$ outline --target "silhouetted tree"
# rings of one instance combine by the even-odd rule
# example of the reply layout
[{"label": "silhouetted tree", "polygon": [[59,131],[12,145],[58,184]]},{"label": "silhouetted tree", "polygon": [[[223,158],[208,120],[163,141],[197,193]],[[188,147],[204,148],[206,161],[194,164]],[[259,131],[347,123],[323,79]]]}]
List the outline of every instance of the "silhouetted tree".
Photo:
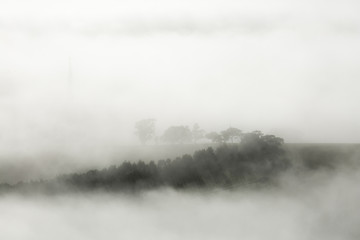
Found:
[{"label": "silhouetted tree", "polygon": [[196,142],[203,138],[204,138],[205,131],[202,128],[201,130],[199,124],[195,123],[193,126],[191,133],[192,134],[192,138],[195,144]]},{"label": "silhouetted tree", "polygon": [[173,143],[183,143],[191,141],[191,132],[188,126],[172,126],[165,130],[165,131],[162,137],[162,140],[166,142]]},{"label": "silhouetted tree", "polygon": [[221,132],[221,134],[225,142],[229,141],[230,140],[232,144],[235,141],[239,142],[241,138],[242,134],[242,131],[236,128],[231,127]]},{"label": "silhouetted tree", "polygon": [[135,126],[136,130],[135,134],[137,135],[142,144],[146,144],[146,142],[150,140],[154,137],[155,131],[155,119],[146,119],[136,122]]},{"label": "silhouetted tree", "polygon": [[209,133],[204,136],[212,141],[212,142],[217,143],[222,143],[224,141],[223,136],[215,132],[211,132]]}]

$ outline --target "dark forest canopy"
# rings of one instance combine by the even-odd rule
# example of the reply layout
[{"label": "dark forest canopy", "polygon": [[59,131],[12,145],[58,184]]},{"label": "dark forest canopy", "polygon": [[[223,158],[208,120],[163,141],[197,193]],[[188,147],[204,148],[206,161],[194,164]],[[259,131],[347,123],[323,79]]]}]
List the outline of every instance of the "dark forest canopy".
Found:
[{"label": "dark forest canopy", "polygon": [[207,189],[212,188],[231,188],[245,186],[266,186],[275,184],[279,174],[283,173],[290,168],[306,172],[319,169],[332,170],[342,164],[351,163],[350,159],[359,157],[358,147],[353,147],[351,152],[348,148],[342,150],[331,146],[320,146],[284,145],[283,139],[272,135],[265,135],[259,131],[254,131],[247,133],[241,133],[240,142],[232,143],[222,143],[216,147],[210,147],[196,151],[191,155],[187,154],[173,159],[163,159],[146,163],[145,161],[131,162],[127,161],[117,166],[113,165],[101,170],[94,169],[83,173],[77,173],[62,175],[53,179],[27,182],[20,182],[14,185],[4,183],[0,184],[1,192],[44,193],[56,193],[74,191],[78,192],[99,190],[103,191],[124,192],[165,187],[171,187],[176,189],[197,188]]},{"label": "dark forest canopy", "polygon": [[44,190],[52,192],[56,192],[62,189],[82,190],[86,191],[99,189],[113,191],[130,190],[149,189],[163,186],[176,188],[199,187],[223,187],[228,188],[236,185],[269,183],[273,179],[281,172],[290,167],[290,161],[286,156],[283,146],[284,140],[273,135],[265,135],[258,131],[249,133],[241,134],[241,142],[236,144],[223,144],[215,149],[209,148],[197,151],[192,155],[187,154],[172,160],[169,159],[146,163],[141,160],[135,163],[125,162],[118,166],[111,166],[108,168],[100,170],[91,170],[85,173],[79,173],[63,175],[52,180],[26,183],[19,183],[13,186],[2,184],[2,189],[18,189],[32,192],[35,189]]}]

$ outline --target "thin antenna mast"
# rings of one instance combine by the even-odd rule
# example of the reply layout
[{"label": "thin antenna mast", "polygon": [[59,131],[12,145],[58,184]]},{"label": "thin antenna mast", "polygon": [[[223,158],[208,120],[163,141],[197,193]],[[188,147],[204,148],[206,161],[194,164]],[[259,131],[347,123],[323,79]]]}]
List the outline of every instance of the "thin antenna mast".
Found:
[{"label": "thin antenna mast", "polygon": [[68,62],[68,85],[71,90],[72,84],[72,68],[71,57],[69,57]]},{"label": "thin antenna mast", "polygon": [[72,64],[71,58],[69,55],[68,62],[68,91],[71,98],[72,96],[73,80]]}]

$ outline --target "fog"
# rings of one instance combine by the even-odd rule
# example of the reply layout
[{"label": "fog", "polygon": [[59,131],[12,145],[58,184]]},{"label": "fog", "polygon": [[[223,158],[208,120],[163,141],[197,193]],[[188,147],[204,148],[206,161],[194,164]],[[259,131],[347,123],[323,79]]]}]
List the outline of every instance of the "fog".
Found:
[{"label": "fog", "polygon": [[93,145],[91,147],[96,149],[90,149],[85,152],[81,149],[51,149],[47,149],[39,153],[20,153],[9,155],[4,154],[0,161],[0,183],[3,182],[14,184],[20,181],[27,181],[45,179],[50,179],[62,174],[80,172],[84,172],[91,169],[100,169],[107,168],[112,165],[119,165],[125,161],[135,162],[141,160],[146,162],[155,161],[168,158],[173,159],[184,154],[193,154],[195,150],[203,149],[213,144],[187,144],[185,145],[157,145],[141,146],[133,145],[112,147]]},{"label": "fog", "polygon": [[285,176],[282,186],[278,188],[226,190],[198,191],[176,191],[168,189],[145,192],[130,196],[122,194],[85,194],[53,196],[48,197],[40,196],[25,197],[17,195],[0,196],[0,209],[1,213],[0,222],[2,226],[6,226],[0,232],[0,238],[5,239],[101,239],[114,238],[137,239],[278,239],[345,239],[358,239],[360,233],[358,228],[360,218],[357,212],[360,193],[357,183],[360,179],[359,171],[348,170],[334,174],[318,173],[306,178],[294,178],[294,176]]},{"label": "fog", "polygon": [[[0,0],[0,184],[53,178],[61,174],[86,172],[91,169],[102,169],[128,161],[133,162],[140,160],[147,162],[178,157],[216,144],[203,139],[195,144],[173,144],[152,140],[142,147],[135,133],[135,123],[143,119],[156,118],[155,135],[158,140],[169,126],[192,126],[196,123],[208,133],[234,127],[246,132],[258,130],[284,138],[286,143],[344,143],[343,148],[335,144],[323,148],[313,144],[310,151],[300,153],[302,145],[286,145],[293,167],[280,177],[276,185],[259,187],[245,186],[227,189],[213,188],[178,190],[163,187],[131,194],[116,191],[23,195],[16,191],[0,194],[0,239],[163,239],[295,239],[335,239],[354,240],[360,238],[358,208],[360,198],[359,181],[359,145],[345,145],[360,142],[359,82],[360,74],[360,2],[355,0],[240,0],[116,0],[10,0]],[[303,171],[300,164],[307,155],[311,170]]]},{"label": "fog", "polygon": [[169,125],[191,125],[197,122],[207,131],[218,131],[229,126],[234,126],[246,131],[257,129],[283,136],[288,142],[359,142],[358,81],[360,74],[357,64],[360,60],[359,33],[360,20],[358,15],[359,3],[355,1],[299,1],[295,0],[253,1],[149,1],[45,1],[40,0],[24,1],[0,1],[0,137],[1,153],[15,154],[30,154],[51,151],[70,153],[75,149],[80,151],[99,150],[138,142],[134,134],[134,122],[144,118],[157,118],[157,131],[160,135]]},{"label": "fog", "polygon": [[[358,1],[300,1],[294,0],[258,1],[200,1],[141,1],[84,1],[2,0],[0,6],[0,160],[4,167],[2,180],[15,181],[11,169],[28,179],[36,175],[49,177],[60,173],[78,169],[85,163],[87,167],[101,167],[115,162],[144,158],[128,154],[139,142],[134,133],[134,123],[145,118],[156,118],[156,135],[160,136],[169,126],[198,124],[207,132],[224,130],[230,126],[246,131],[259,129],[267,133],[281,136],[288,142],[355,143],[360,141],[360,124],[358,89],[360,46]],[[37,165],[52,174],[42,174]],[[27,166],[27,171],[19,170],[19,165]],[[50,171],[47,166],[58,166]]]}]

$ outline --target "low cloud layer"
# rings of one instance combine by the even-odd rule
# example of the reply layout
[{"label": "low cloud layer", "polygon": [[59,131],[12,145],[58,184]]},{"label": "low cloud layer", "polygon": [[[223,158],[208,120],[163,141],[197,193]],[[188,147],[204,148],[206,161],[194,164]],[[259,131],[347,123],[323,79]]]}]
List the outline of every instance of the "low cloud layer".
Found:
[{"label": "low cloud layer", "polygon": [[178,192],[170,190],[153,191],[135,196],[98,194],[51,197],[40,197],[2,196],[0,200],[0,208],[1,212],[0,223],[6,227],[0,233],[0,237],[4,239],[34,239],[39,240],[51,238],[55,239],[100,239],[109,238],[144,239],[227,239],[282,239],[287,240],[314,239],[336,239],[353,240],[358,239],[360,233],[358,227],[360,220],[357,212],[360,195],[359,189],[356,183],[360,180],[358,172],[350,171],[330,175],[318,173],[306,179],[287,178],[282,188],[276,189],[268,189],[229,191],[217,191],[201,193],[187,192]]}]

